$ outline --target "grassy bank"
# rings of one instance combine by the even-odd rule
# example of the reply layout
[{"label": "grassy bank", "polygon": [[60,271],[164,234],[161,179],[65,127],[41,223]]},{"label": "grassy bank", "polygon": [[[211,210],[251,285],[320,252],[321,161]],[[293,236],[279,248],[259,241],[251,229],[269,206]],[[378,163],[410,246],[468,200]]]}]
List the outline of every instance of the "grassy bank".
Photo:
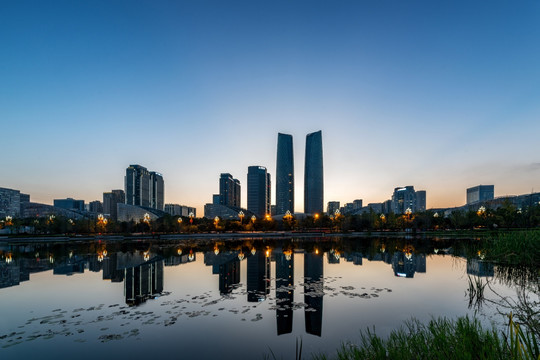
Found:
[{"label": "grassy bank", "polygon": [[491,236],[486,239],[486,246],[488,250],[487,255],[489,260],[500,264],[515,265],[522,265],[536,267],[540,267],[540,230],[528,230],[530,231],[507,232],[502,232],[495,235]]},{"label": "grassy bank", "polygon": [[[513,322],[510,315],[507,333],[500,333],[493,329],[489,330],[483,327],[477,320],[466,317],[461,317],[454,321],[444,318],[433,319],[427,324],[414,320],[407,321],[404,327],[393,331],[388,338],[383,339],[370,330],[362,331],[359,344],[346,344],[333,355],[315,355],[307,356],[314,359],[363,360],[367,359],[374,360],[382,359],[395,360],[471,359],[520,360],[540,360],[540,354],[538,340],[522,331],[519,325]],[[297,344],[297,349],[294,359],[302,359],[302,347],[300,343],[300,353]],[[266,359],[276,359],[273,353]]]}]

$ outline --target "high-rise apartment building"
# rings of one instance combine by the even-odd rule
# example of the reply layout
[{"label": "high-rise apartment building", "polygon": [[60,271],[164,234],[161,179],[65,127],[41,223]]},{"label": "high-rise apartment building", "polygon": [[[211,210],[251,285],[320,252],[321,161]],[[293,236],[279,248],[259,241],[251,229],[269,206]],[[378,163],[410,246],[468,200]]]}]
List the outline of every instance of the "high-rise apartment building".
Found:
[{"label": "high-rise apartment building", "polygon": [[418,190],[420,191],[416,191],[416,210],[414,210],[418,212],[422,212],[426,211],[426,191],[424,190]]},{"label": "high-rise apartment building", "polygon": [[125,184],[125,188],[126,204],[131,205],[149,207],[154,208],[159,210],[163,210],[164,202],[164,183],[162,175],[158,173],[148,171],[146,168],[139,165],[131,165],[126,169]]},{"label": "high-rise apartment building", "polygon": [[228,173],[222,173],[220,176],[219,187],[220,191],[219,192],[220,201],[220,205],[239,207],[241,206],[241,193],[240,182],[238,179],[234,179],[232,175]]},{"label": "high-rise apartment building", "polygon": [[322,131],[307,134],[306,141],[305,170],[304,193],[304,212],[307,214],[323,213],[324,201],[323,161],[322,138]]},{"label": "high-rise apartment building", "polygon": [[3,219],[7,216],[15,217],[20,215],[21,211],[21,194],[19,190],[16,190],[4,188],[0,188],[0,218]]},{"label": "high-rise apartment building", "polygon": [[267,172],[266,189],[266,214],[271,214],[271,177],[270,173]]},{"label": "high-rise apartment building", "polygon": [[408,208],[409,209],[414,212],[416,205],[416,193],[413,186],[408,186],[404,187],[399,187],[395,188],[392,197],[392,211],[396,214],[404,214]]},{"label": "high-rise apartment building", "polygon": [[248,166],[247,185],[247,209],[252,212],[257,216],[263,218],[269,211],[268,188],[267,182],[269,179],[267,169],[261,166]]},{"label": "high-rise apartment building", "polygon": [[118,217],[117,216],[117,204],[124,204],[126,201],[125,192],[122,190],[113,190],[110,192],[103,193],[103,210],[104,214],[109,216],[112,220],[117,221]]},{"label": "high-rise apartment building", "polygon": [[408,208],[413,212],[426,211],[426,190],[415,191],[413,186],[406,186],[404,187],[399,187],[395,188],[391,201],[391,210],[396,214],[405,214]]},{"label": "high-rise apartment building", "polygon": [[277,157],[276,176],[276,214],[284,214],[288,211],[294,214],[294,171],[293,148],[293,140],[292,135],[278,133]]},{"label": "high-rise apartment building", "polygon": [[151,207],[163,211],[164,207],[164,185],[163,176],[156,172],[150,172],[151,186],[152,190],[151,195]]},{"label": "high-rise apartment building", "polygon": [[467,205],[486,201],[494,199],[494,185],[480,185],[467,189]]}]

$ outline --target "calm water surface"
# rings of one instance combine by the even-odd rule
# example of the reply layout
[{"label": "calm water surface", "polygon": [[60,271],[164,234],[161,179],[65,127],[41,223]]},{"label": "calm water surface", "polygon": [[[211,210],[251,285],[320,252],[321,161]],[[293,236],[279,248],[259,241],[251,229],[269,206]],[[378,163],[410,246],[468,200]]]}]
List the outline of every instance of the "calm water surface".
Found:
[{"label": "calm water surface", "polygon": [[489,283],[484,297],[515,296],[517,285],[498,275],[498,268],[482,260],[482,251],[465,257],[454,240],[369,239],[289,239],[282,240],[159,242],[155,241],[109,242],[94,242],[67,244],[2,245],[0,265],[0,358],[5,359],[75,357],[79,359],[168,357],[187,359],[210,358],[246,358],[261,359],[272,351],[277,357],[294,358],[296,339],[302,340],[304,354],[321,353],[333,354],[343,342],[358,342],[360,329],[374,328],[379,335],[386,335],[412,317],[425,321],[434,316],[454,317],[477,314],[484,323],[501,326],[505,320],[498,312],[497,303],[472,301],[468,291],[470,278]]}]

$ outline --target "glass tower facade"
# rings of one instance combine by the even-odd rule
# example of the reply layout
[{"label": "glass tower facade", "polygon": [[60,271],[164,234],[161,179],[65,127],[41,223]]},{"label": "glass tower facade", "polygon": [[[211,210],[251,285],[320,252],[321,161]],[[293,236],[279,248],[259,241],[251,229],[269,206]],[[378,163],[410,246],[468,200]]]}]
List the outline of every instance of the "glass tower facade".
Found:
[{"label": "glass tower facade", "polygon": [[288,210],[292,213],[294,213],[294,173],[293,150],[293,140],[292,135],[278,133],[277,159],[276,178],[276,214],[285,214]]},{"label": "glass tower facade", "polygon": [[247,187],[247,209],[252,212],[257,216],[263,218],[268,212],[268,190],[267,181],[269,180],[266,168],[261,166],[248,166]]},{"label": "glass tower facade", "polygon": [[306,141],[305,172],[304,195],[304,213],[309,214],[322,213],[324,205],[323,201],[324,197],[323,166],[322,133],[322,131],[307,134]]}]

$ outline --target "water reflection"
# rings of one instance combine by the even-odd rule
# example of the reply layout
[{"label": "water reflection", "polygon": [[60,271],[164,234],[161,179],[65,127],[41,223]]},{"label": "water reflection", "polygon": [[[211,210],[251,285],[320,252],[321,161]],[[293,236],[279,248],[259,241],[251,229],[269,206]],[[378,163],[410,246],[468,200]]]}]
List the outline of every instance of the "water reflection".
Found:
[{"label": "water reflection", "polygon": [[275,269],[276,287],[275,289],[276,307],[277,335],[287,334],[292,332],[293,326],[293,312],[294,290],[294,258],[291,250],[286,250],[276,249],[274,256],[276,264]]},{"label": "water reflection", "polygon": [[[538,273],[533,271],[519,271],[511,267],[496,266],[486,261],[484,252],[469,248],[467,244],[454,240],[373,239],[369,240],[333,239],[295,239],[263,241],[224,241],[218,247],[215,241],[167,242],[153,241],[63,244],[6,245],[0,249],[0,288],[13,287],[30,280],[31,274],[53,270],[51,274],[78,277],[82,283],[87,277],[79,275],[87,270],[94,273],[102,272],[102,279],[111,283],[123,283],[124,301],[128,306],[138,306],[170,290],[164,278],[166,267],[176,267],[195,262],[202,256],[206,271],[218,277],[217,288],[222,299],[204,300],[199,297],[201,310],[181,313],[173,307],[193,299],[180,299],[168,309],[172,314],[169,324],[173,324],[180,315],[196,316],[209,312],[206,307],[221,301],[232,300],[236,297],[247,303],[244,309],[226,308],[240,314],[261,304],[267,304],[275,321],[277,336],[301,332],[319,337],[323,336],[323,314],[332,310],[332,297],[341,296],[352,299],[368,299],[377,297],[384,289],[358,290],[348,286],[336,287],[325,274],[346,266],[357,271],[370,262],[376,262],[380,279],[392,279],[399,283],[417,282],[418,274],[427,274],[427,256],[443,257],[449,255],[466,259],[466,273],[473,276],[498,279],[510,285],[528,286],[538,293]],[[304,316],[305,329],[293,329],[295,309],[297,316]],[[295,270],[298,278],[302,275],[302,268],[295,269],[295,263],[301,267],[303,259],[303,279],[295,279]],[[246,283],[241,285],[241,275],[245,275]],[[326,309],[323,309],[325,294],[327,302]],[[275,266],[275,274],[270,272]],[[325,322],[325,331],[329,331]]]}]

